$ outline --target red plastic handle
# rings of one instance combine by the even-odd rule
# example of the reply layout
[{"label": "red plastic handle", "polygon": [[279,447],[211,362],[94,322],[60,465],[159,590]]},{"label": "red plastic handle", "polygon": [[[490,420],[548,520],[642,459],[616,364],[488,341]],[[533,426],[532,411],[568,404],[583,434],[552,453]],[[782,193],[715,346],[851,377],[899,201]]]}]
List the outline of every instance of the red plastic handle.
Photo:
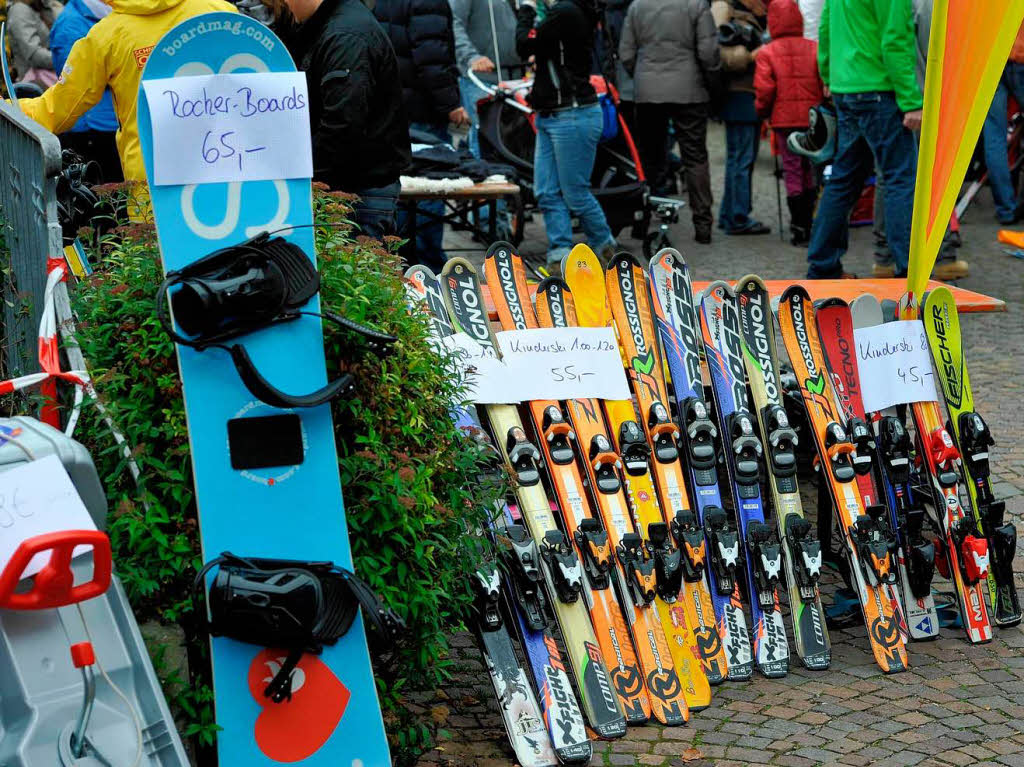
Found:
[{"label": "red plastic handle", "polygon": [[[0,576],[0,608],[27,610],[36,610],[60,607],[84,601],[103,594],[110,585],[112,564],[110,541],[105,533],[94,530],[73,530],[44,534],[30,538],[22,542]],[[71,560],[75,548],[83,545],[91,546],[93,550],[93,576],[89,582],[75,586]],[[23,593],[14,592],[26,568],[35,555],[51,550],[50,561],[35,576],[31,590]]]}]

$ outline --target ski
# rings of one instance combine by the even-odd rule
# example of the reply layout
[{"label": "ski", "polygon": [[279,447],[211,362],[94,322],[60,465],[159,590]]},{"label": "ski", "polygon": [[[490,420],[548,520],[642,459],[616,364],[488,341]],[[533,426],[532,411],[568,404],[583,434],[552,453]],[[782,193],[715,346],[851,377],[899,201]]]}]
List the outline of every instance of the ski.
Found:
[{"label": "ski", "polygon": [[804,515],[797,478],[796,454],[797,438],[782,403],[774,324],[767,288],[759,276],[749,275],[738,280],[736,291],[742,331],[742,346],[750,392],[765,449],[769,489],[786,567],[791,616],[797,653],[802,663],[809,669],[825,669],[830,665],[831,649],[818,585],[822,561],[821,546]]},{"label": "ski", "polygon": [[[831,298],[820,303],[814,310],[819,339],[840,407],[846,420],[845,428],[855,446],[854,468],[857,482],[867,514],[875,523],[875,530],[862,532],[885,542],[895,557],[897,571],[885,587],[895,605],[900,608],[902,630],[912,639],[931,639],[938,635],[938,617],[930,590],[926,596],[917,597],[911,588],[910,577],[906,567],[907,555],[902,539],[923,538],[920,529],[905,530],[906,535],[901,535],[899,516],[914,517],[914,512],[899,514],[895,490],[890,494],[883,483],[886,475],[899,476],[900,461],[903,457],[895,424],[887,421],[882,432],[885,436],[885,450],[880,450],[863,404],[858,364],[856,354],[852,311],[843,299]],[[923,509],[919,517],[923,522]]]},{"label": "ski", "polygon": [[[954,585],[967,639],[973,643],[989,642],[992,637],[991,624],[987,608],[987,585],[985,581],[989,567],[988,545],[985,538],[974,535],[976,527],[961,505],[959,494],[960,454],[943,422],[938,402],[913,402],[910,406],[916,433],[918,458],[922,472],[927,481],[932,509],[942,532],[940,544],[942,550],[937,561],[941,571]],[[897,317],[903,320],[919,321],[916,299],[909,292],[901,298]]]},{"label": "ski", "polygon": [[[625,717],[615,693],[585,606],[580,597],[583,586],[582,566],[571,546],[557,526],[548,500],[542,486],[539,467],[540,453],[528,440],[516,407],[508,405],[486,405],[485,411],[503,458],[516,482],[516,494],[520,509],[539,551],[547,598],[554,610],[581,695],[582,708],[588,722],[599,736],[607,738],[622,737],[626,730]],[[477,273],[469,261],[455,257],[447,262],[441,276],[443,296],[453,325],[457,331],[465,332],[491,354],[497,354]]]},{"label": "ski", "polygon": [[701,331],[712,384],[713,398],[725,446],[726,468],[734,498],[734,513],[747,557],[746,570],[753,628],[755,663],[766,677],[782,677],[788,672],[789,650],[778,593],[783,564],[782,546],[774,529],[765,523],[759,483],[763,448],[754,431],[753,419],[748,407],[739,315],[735,295],[726,283],[718,281],[708,286],[699,303]]},{"label": "ski", "polygon": [[881,581],[894,568],[888,549],[861,544],[854,535],[858,525],[870,524],[854,479],[856,475],[852,462],[854,448],[840,422],[841,414],[825,366],[820,344],[811,324],[813,311],[809,295],[801,285],[791,285],[782,295],[778,310],[780,332],[799,385],[821,462],[820,481],[826,483],[832,498],[836,519],[845,543],[853,585],[858,595],[872,652],[880,668],[888,674],[908,669],[906,645],[890,602],[881,589]]},{"label": "ski", "polygon": [[651,300],[675,396],[679,421],[682,426],[680,443],[685,459],[692,496],[696,502],[698,523],[703,529],[707,541],[709,562],[708,575],[715,612],[728,659],[730,679],[748,679],[753,670],[753,656],[739,589],[740,547],[737,533],[723,508],[717,469],[717,429],[710,417],[704,395],[699,328],[694,307],[692,288],[686,264],[675,249],[662,249],[650,265]]},{"label": "ski", "polygon": [[[608,307],[638,410],[627,408],[622,417],[626,420],[638,420],[646,437],[652,459],[649,463],[662,520],[671,532],[687,530],[687,521],[692,513],[676,443],[679,430],[670,418],[644,273],[629,253],[617,255],[604,273],[604,283],[592,278],[602,274],[600,263],[589,248],[578,248],[570,254],[566,276],[582,284],[584,292],[574,291],[579,302],[593,302],[593,308],[588,313],[593,314],[604,305]],[[730,668],[715,619],[714,608],[705,574],[691,573],[692,580],[683,577],[681,594],[687,624],[693,632],[697,652],[710,679],[727,675]],[[686,550],[687,541],[676,538],[675,545],[681,551]],[[703,552],[694,549],[691,554],[702,556]],[[742,667],[736,673],[742,675]]]},{"label": "ski", "polygon": [[[599,403],[592,399],[570,400],[567,404],[594,501],[618,557],[620,593],[632,604],[635,618],[631,625],[638,650],[647,649],[649,657],[644,666],[652,701],[686,710],[704,708],[710,704],[710,687],[701,663],[692,650],[694,640],[685,620],[685,611],[676,601],[681,587],[678,554],[654,549],[643,525],[630,518],[620,473],[624,463],[613,449]],[[549,278],[538,286],[536,297],[537,313],[541,327],[568,327],[577,325],[572,296],[566,283],[558,278]],[[685,707],[670,702],[680,694]],[[666,664],[674,670],[670,676],[661,670]],[[627,487],[629,466],[625,468]]]},{"label": "ski", "polygon": [[921,314],[933,359],[949,414],[952,436],[960,453],[976,529],[988,540],[990,563],[988,575],[990,602],[996,624],[1003,627],[1016,625],[1021,622],[1021,606],[1013,578],[1013,559],[1016,547],[1016,527],[1005,519],[1005,502],[995,500],[990,479],[989,449],[994,443],[989,427],[975,408],[968,370],[966,364],[957,308],[950,290],[943,285],[925,296]]},{"label": "ski", "polygon": [[[609,534],[599,529],[586,496],[574,446],[576,438],[558,401],[534,400],[527,406],[543,456],[550,484],[562,518],[563,527],[583,566],[584,580],[582,591],[602,654],[629,725],[639,725],[648,721],[652,713],[651,701],[646,690],[633,643],[627,628],[623,612],[616,602],[609,575],[614,565],[613,554],[614,542],[609,546]],[[526,282],[524,265],[508,243],[496,242],[488,249],[484,262],[485,277],[502,329],[521,330],[538,327]],[[662,708],[661,713],[677,725],[675,713]]]},{"label": "ski", "polygon": [[[509,521],[500,528],[511,545],[502,552],[505,570],[489,564],[476,573],[477,621],[474,627],[499,704],[499,709],[514,752],[523,766],[549,764],[554,756],[563,764],[588,763],[592,756],[592,747],[556,641],[550,632],[536,543],[524,531],[511,530]],[[455,332],[448,315],[438,278],[425,266],[417,265],[407,270],[405,276],[410,306],[424,308],[431,322],[434,336],[439,339]],[[466,406],[453,413],[456,424],[468,437],[496,456],[497,452],[480,424],[474,407]],[[511,634],[519,639],[539,693],[541,708],[512,647]],[[492,520],[489,538],[495,543],[496,523]],[[511,515],[505,504],[501,512],[507,518]],[[546,735],[542,738],[537,732],[537,724]],[[502,615],[499,599],[503,600],[505,611]],[[511,632],[506,619],[512,615]]]}]

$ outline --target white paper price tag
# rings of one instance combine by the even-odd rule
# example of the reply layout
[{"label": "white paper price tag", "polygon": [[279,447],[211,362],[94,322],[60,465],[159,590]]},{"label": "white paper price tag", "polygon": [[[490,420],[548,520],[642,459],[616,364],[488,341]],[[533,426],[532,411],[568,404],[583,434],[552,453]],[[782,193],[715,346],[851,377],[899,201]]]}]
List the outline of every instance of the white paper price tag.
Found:
[{"label": "white paper price tag", "polygon": [[[21,543],[28,538],[43,534],[68,530],[96,530],[95,525],[59,459],[54,454],[0,473],[0,572],[5,567]],[[34,557],[24,571],[25,578],[37,573],[49,562],[50,552],[44,552]],[[74,557],[90,551],[90,545],[75,548]]]},{"label": "white paper price tag", "polygon": [[467,386],[467,400],[479,404],[506,404],[519,402],[521,395],[516,389],[514,377],[505,364],[494,355],[493,350],[484,347],[466,333],[456,333],[442,339],[441,344],[447,349],[456,353],[460,363]]},{"label": "white paper price tag", "polygon": [[865,411],[871,413],[896,405],[937,399],[932,362],[923,326],[917,320],[904,320],[854,330],[862,395]]},{"label": "white paper price tag", "polygon": [[174,185],[301,178],[312,178],[312,162],[309,105],[305,74],[297,72],[204,75],[143,81],[152,123],[155,185]]}]

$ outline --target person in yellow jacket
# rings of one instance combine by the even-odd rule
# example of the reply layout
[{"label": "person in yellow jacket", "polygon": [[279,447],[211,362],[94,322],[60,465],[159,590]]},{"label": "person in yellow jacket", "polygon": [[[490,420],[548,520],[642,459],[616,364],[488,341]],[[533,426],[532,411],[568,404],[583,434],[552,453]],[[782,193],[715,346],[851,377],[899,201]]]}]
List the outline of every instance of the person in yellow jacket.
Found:
[{"label": "person in yellow jacket", "polygon": [[224,0],[109,0],[114,11],[94,25],[86,36],[74,44],[57,83],[38,98],[20,100],[19,104],[25,113],[52,132],[58,134],[70,129],[82,115],[98,102],[108,86],[112,92],[118,123],[117,144],[125,181],[145,182],[146,178],[137,128],[137,100],[141,77],[150,53],[165,33],[181,22],[204,13],[219,11],[237,12],[236,7]]}]

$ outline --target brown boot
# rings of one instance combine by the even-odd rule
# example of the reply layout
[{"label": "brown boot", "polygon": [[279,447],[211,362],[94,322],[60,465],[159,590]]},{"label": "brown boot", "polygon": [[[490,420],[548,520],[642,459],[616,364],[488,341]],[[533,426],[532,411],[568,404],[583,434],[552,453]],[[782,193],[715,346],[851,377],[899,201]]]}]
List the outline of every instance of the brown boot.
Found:
[{"label": "brown boot", "polygon": [[947,260],[937,262],[931,273],[932,278],[939,281],[950,281],[964,278],[969,275],[969,265],[967,261],[959,259]]}]

